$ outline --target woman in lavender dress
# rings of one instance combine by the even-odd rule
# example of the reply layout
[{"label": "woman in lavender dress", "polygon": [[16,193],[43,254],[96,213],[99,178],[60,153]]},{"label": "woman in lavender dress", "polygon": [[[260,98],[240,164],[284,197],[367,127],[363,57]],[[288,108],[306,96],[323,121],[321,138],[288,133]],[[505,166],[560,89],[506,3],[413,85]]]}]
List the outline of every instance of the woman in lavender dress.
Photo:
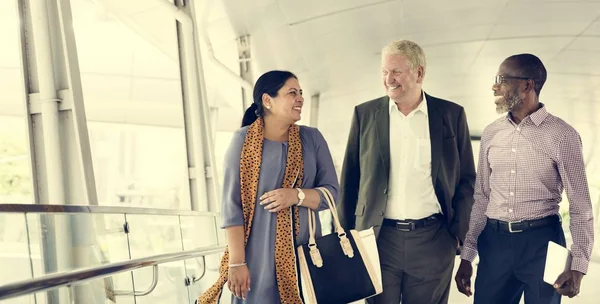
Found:
[{"label": "woman in lavender dress", "polygon": [[[301,126],[297,129],[301,145],[303,170],[302,183],[294,188],[281,188],[284,181],[292,139],[290,130],[300,118],[303,103],[302,90],[295,75],[286,71],[272,71],[264,74],[258,79],[254,89],[254,103],[246,112],[242,124],[242,128],[235,132],[225,156],[222,208],[222,228],[226,229],[228,242],[228,264],[227,285],[232,293],[231,303],[239,304],[244,303],[278,304],[282,302],[281,296],[287,296],[278,285],[276,273],[276,261],[277,213],[297,205],[300,227],[295,240],[294,247],[308,241],[308,208],[317,211],[328,208],[325,199],[317,187],[326,187],[336,199],[339,185],[332,158],[327,144],[323,136],[316,128]],[[261,119],[264,135],[254,210],[249,235],[246,235],[247,220],[245,220],[242,200],[244,188],[241,184],[241,174],[246,174],[240,161],[243,156],[243,150],[249,128],[257,119]],[[320,235],[320,223],[317,217],[317,235]],[[247,236],[247,242],[244,247],[244,241]]]}]

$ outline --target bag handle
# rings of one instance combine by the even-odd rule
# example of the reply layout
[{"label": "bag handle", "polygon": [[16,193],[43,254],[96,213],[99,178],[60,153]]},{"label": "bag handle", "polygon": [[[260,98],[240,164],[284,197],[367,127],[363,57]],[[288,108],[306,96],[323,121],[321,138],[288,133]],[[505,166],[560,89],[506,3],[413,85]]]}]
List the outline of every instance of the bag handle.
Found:
[{"label": "bag handle", "polygon": [[325,194],[328,205],[334,221],[334,225],[336,226],[336,231],[340,240],[340,244],[345,255],[350,258],[354,257],[354,251],[339,220],[339,218],[336,205],[334,201],[333,196],[329,190],[324,187],[320,187],[320,190]]},{"label": "bag handle", "polygon": [[[323,187],[319,187],[315,189],[323,194],[323,195],[331,213],[336,231],[337,234],[340,240],[340,245],[345,255],[350,258],[354,257],[354,251],[347,237],[346,233],[340,223],[338,215],[336,206],[334,202],[333,196],[327,188]],[[308,209],[309,225],[309,247],[314,247],[316,250],[316,242],[315,238],[316,230],[316,222],[315,213],[312,209]],[[315,263],[314,259],[312,263]],[[312,257],[312,251],[311,254]]]},{"label": "bag handle", "polygon": [[323,266],[323,260],[321,256],[320,252],[316,244],[316,217],[315,212],[308,208],[308,215],[309,237],[309,242],[308,244],[310,257],[314,265],[319,268]]},{"label": "bag handle", "polygon": [[335,228],[336,231],[338,235],[342,234],[346,233],[345,232],[339,220],[337,209],[336,205],[333,199],[333,195],[331,193],[328,188],[322,187],[318,187],[317,190],[321,192],[324,196],[327,204],[332,215],[333,220]]}]

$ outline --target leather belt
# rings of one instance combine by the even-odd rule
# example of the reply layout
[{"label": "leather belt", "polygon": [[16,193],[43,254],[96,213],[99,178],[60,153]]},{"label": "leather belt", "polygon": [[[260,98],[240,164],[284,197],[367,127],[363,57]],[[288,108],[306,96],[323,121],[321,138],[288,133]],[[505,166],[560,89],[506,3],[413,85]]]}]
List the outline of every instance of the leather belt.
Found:
[{"label": "leather belt", "polygon": [[441,214],[435,214],[426,218],[415,220],[410,219],[408,220],[402,220],[384,219],[382,224],[385,226],[390,226],[395,228],[400,231],[408,232],[425,226],[430,223],[437,221],[442,217]]},{"label": "leather belt", "polygon": [[503,231],[513,233],[518,233],[528,231],[537,228],[560,223],[561,220],[559,215],[553,215],[539,219],[509,222],[493,219],[488,218],[487,223],[497,229]]}]

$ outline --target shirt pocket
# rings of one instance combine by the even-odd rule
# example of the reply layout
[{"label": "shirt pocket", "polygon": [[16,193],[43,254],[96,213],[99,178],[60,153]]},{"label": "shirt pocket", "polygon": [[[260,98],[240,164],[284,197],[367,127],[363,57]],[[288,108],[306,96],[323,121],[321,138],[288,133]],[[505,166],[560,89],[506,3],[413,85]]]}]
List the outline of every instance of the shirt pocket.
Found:
[{"label": "shirt pocket", "polygon": [[415,152],[415,156],[414,169],[419,171],[426,170],[431,168],[431,141],[429,137],[418,137]]}]

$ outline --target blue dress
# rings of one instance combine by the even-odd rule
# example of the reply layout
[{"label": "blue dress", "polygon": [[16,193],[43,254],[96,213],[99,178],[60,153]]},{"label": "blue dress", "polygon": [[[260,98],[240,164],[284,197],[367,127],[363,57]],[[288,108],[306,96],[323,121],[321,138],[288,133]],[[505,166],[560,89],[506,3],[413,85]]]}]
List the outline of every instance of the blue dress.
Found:
[{"label": "blue dress", "polygon": [[[281,188],[285,172],[288,146],[288,142],[276,142],[265,139],[263,143],[262,162],[258,185],[258,191],[251,231],[245,251],[246,259],[250,274],[250,290],[245,301],[232,296],[231,303],[238,304],[279,304],[280,300],[276,281],[275,262],[276,214],[271,213],[259,204],[259,197],[266,192]],[[319,187],[327,187],[336,199],[339,185],[332,158],[327,144],[321,133],[315,128],[300,126],[300,135],[303,151],[303,162],[304,168],[303,179],[301,188],[308,189]],[[222,228],[244,225],[240,188],[240,155],[248,127],[244,127],[235,132],[225,156],[222,208]],[[308,209],[300,206],[300,233],[296,240],[297,245],[308,242]],[[322,194],[319,210],[328,209],[324,198]],[[317,236],[322,232],[317,212]]]}]

